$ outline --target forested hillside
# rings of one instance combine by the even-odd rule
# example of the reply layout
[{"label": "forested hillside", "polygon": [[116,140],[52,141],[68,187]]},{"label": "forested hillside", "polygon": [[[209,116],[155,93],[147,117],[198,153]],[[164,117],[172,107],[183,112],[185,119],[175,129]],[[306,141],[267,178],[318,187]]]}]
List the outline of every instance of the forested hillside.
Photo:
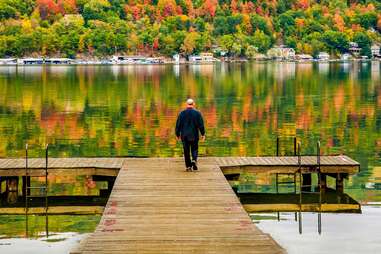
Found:
[{"label": "forested hillside", "polygon": [[381,41],[381,0],[254,0],[250,1],[236,0],[0,0],[0,57],[11,56],[65,56],[69,57],[88,56],[105,56],[117,53],[136,54],[165,55],[169,56],[175,53],[186,55],[206,51],[224,50],[235,56],[253,55],[257,52],[265,52],[275,44],[284,44],[294,48],[297,53],[305,53],[315,55],[320,51],[326,51],[335,54],[346,52],[351,41],[357,42],[362,49],[364,55],[370,55],[370,44]]}]

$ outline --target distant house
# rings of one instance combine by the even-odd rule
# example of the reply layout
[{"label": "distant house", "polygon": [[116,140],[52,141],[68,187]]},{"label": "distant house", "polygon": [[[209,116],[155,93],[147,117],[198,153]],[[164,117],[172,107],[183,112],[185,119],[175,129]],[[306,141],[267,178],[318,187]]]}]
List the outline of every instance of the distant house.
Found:
[{"label": "distant house", "polygon": [[193,55],[189,56],[189,62],[194,63],[206,63],[218,61],[216,60],[218,59],[214,58],[213,53],[202,53],[199,55]]},{"label": "distant house", "polygon": [[269,50],[268,50],[267,54],[269,58],[279,60],[294,60],[295,58],[295,50],[292,48],[285,47],[284,45],[280,45],[272,48]]},{"label": "distant house", "polygon": [[312,61],[313,59],[314,58],[310,55],[308,54],[297,54],[295,57],[296,60],[301,61]]},{"label": "distant house", "polygon": [[359,55],[361,51],[361,48],[359,47],[357,43],[353,42],[350,42],[349,45],[349,51],[352,55],[356,56],[360,56]]},{"label": "distant house", "polygon": [[180,61],[180,55],[178,54],[174,54],[176,55],[172,55],[174,56],[172,57],[174,62],[178,64]]},{"label": "distant house", "polygon": [[374,43],[371,47],[371,51],[373,59],[374,58],[381,58],[380,47],[379,45],[375,44]]},{"label": "distant house", "polygon": [[55,65],[64,64],[62,65],[70,64],[74,61],[73,59],[65,58],[48,58],[44,60],[44,63],[47,64]]},{"label": "distant house", "polygon": [[319,52],[318,57],[317,55],[318,60],[323,61],[328,61],[330,59],[330,55],[326,52]]},{"label": "distant house", "polygon": [[340,59],[343,61],[347,61],[352,59],[352,55],[347,53],[345,53],[341,55]]},{"label": "distant house", "polygon": [[145,63],[146,61],[146,57],[142,56],[113,56],[112,58],[112,62],[118,64],[138,64]]},{"label": "distant house", "polygon": [[23,59],[19,59],[17,60],[17,64],[22,65],[42,65],[44,63],[44,59],[40,58],[25,58]]}]

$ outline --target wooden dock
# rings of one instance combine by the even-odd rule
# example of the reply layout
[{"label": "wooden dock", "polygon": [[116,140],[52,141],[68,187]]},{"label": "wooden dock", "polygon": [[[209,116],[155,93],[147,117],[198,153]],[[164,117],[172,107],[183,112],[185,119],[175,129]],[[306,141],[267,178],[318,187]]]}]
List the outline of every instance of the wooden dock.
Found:
[{"label": "wooden dock", "polygon": [[[199,160],[200,172],[185,172],[183,160],[179,158],[74,158],[49,160],[49,175],[55,171],[78,172],[79,169],[90,170],[95,174],[107,174],[116,168],[119,172],[101,220],[94,233],[90,234],[73,253],[229,253],[282,253],[286,252],[269,235],[262,232],[254,225],[227,181],[223,171],[230,171],[234,173],[268,171],[276,173],[281,172],[295,172],[298,168],[296,157],[243,157],[211,158],[204,157]],[[327,157],[321,157],[324,170],[346,174],[358,172],[360,164],[345,156]],[[0,177],[24,176],[25,161],[21,159],[0,159]],[[316,166],[316,157],[302,157],[304,171],[313,171]],[[45,166],[43,159],[34,159],[29,161],[29,167],[37,173]]]},{"label": "wooden dock", "polygon": [[[217,163],[225,174],[244,173],[259,173],[263,172],[268,173],[276,173],[293,174],[299,171],[298,156],[280,156],[278,157],[222,157],[216,158]],[[360,164],[356,161],[345,155],[340,155],[336,156],[320,156],[320,172],[328,174],[354,174],[360,171]],[[316,172],[318,166],[317,161],[317,156],[301,156],[301,168],[303,173],[312,173]]]}]

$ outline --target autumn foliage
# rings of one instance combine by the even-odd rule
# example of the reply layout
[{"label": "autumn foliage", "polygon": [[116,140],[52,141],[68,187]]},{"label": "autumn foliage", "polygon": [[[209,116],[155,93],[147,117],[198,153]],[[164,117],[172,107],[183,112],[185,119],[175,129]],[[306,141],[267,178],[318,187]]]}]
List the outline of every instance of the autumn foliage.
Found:
[{"label": "autumn foliage", "polygon": [[[20,6],[28,5],[24,0],[0,1],[0,57],[17,55],[61,55],[74,57],[77,53],[101,56],[118,53],[137,54],[171,55],[177,53],[186,55],[199,53],[205,51],[224,52],[229,55],[240,56],[252,56],[258,53],[266,53],[274,44],[282,44],[295,49],[297,53],[316,54],[323,50],[337,55],[348,52],[348,43],[356,38],[364,38],[367,43],[366,47],[370,48],[370,43],[381,44],[381,2],[376,0],[359,1],[355,0],[347,1],[343,0],[327,1],[303,0],[257,0],[253,1],[233,0],[45,0],[25,1],[30,3],[27,9],[18,9],[7,2]],[[370,50],[365,50],[366,55],[370,55]]]}]

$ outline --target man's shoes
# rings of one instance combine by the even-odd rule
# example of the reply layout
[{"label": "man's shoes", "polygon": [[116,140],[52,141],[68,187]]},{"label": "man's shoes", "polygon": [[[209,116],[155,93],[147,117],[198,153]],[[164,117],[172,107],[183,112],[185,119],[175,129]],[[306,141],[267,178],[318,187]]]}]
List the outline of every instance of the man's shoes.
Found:
[{"label": "man's shoes", "polygon": [[197,161],[193,160],[192,163],[192,167],[193,171],[197,171],[198,169],[197,165]]},{"label": "man's shoes", "polygon": [[186,172],[192,172],[192,167],[187,167],[186,170]]}]

